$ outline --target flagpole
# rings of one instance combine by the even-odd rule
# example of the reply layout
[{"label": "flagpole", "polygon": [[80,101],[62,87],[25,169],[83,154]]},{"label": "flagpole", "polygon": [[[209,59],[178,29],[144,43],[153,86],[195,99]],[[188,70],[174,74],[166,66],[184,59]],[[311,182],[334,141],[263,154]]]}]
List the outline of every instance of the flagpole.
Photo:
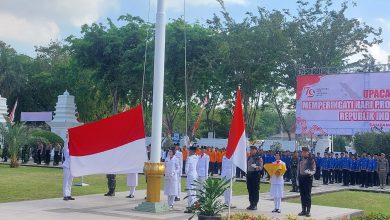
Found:
[{"label": "flagpole", "polygon": [[154,69],[153,88],[152,128],[151,143],[151,153],[150,162],[145,162],[144,171],[147,178],[147,201],[134,208],[139,211],[154,212],[160,212],[168,210],[168,206],[164,203],[160,203],[160,193],[161,179],[165,171],[164,163],[160,163],[161,151],[162,127],[163,101],[164,87],[164,73],[165,51],[165,9],[165,0],[158,0],[157,5],[155,39]]},{"label": "flagpole", "polygon": [[230,220],[231,213],[231,209],[232,195],[233,187],[232,189],[233,183],[233,179],[234,169],[233,171],[234,167],[232,162],[231,176],[230,181],[230,192],[229,199],[228,216],[228,220]]}]

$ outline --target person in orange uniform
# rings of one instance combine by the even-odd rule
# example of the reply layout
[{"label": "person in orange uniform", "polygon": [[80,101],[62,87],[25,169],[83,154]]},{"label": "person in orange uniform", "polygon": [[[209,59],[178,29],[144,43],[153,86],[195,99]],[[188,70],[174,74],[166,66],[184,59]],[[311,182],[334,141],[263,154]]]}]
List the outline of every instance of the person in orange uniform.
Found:
[{"label": "person in orange uniform", "polygon": [[189,152],[186,146],[183,146],[182,151],[183,161],[183,165],[182,172],[184,175],[185,171],[185,166],[187,158],[188,158]]},{"label": "person in orange uniform", "polygon": [[216,153],[216,163],[217,165],[216,174],[217,172],[220,176],[221,172],[222,164],[222,160],[223,156],[222,149],[218,149]]},{"label": "person in orange uniform", "polygon": [[212,177],[215,172],[216,161],[217,157],[217,153],[215,148],[212,148],[212,149],[209,155],[210,158],[209,171],[210,174]]},{"label": "person in orange uniform", "polygon": [[200,156],[202,153],[201,149],[199,145],[197,145],[196,150],[196,155]]}]

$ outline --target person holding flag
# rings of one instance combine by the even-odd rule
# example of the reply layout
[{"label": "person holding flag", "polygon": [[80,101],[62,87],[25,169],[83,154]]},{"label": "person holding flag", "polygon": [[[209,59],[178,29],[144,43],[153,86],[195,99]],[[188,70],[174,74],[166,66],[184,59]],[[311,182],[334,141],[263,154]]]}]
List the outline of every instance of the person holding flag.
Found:
[{"label": "person holding flag", "polygon": [[180,192],[178,190],[178,181],[180,181],[180,179],[178,179],[178,173],[181,173],[180,167],[180,163],[177,157],[175,157],[173,153],[173,149],[169,149],[167,158],[166,158],[165,163],[165,167],[164,188],[164,193],[168,198],[168,204],[171,209],[173,208],[175,198],[179,196]]},{"label": "person holding flag", "polygon": [[[221,174],[221,178],[226,180],[230,180],[235,177],[235,173],[236,169],[233,163],[232,164],[232,160],[227,158],[225,154],[222,159],[222,165]],[[231,188],[228,188],[224,193],[224,203],[232,208],[234,208],[235,207],[231,205],[231,196],[232,198],[231,192]]]},{"label": "person holding flag", "polygon": [[267,171],[271,177],[270,180],[271,185],[270,192],[271,197],[273,197],[274,201],[274,210],[271,212],[281,213],[281,202],[282,198],[284,195],[284,180],[283,176],[287,169],[286,168],[286,163],[279,159],[281,158],[280,153],[278,150],[275,154],[275,161],[271,163],[267,164],[264,165],[264,167]]},{"label": "person holding flag", "polygon": [[[228,143],[226,151],[226,158],[231,159],[233,164],[239,168],[244,171],[248,171],[247,176],[247,189],[248,187],[250,206],[247,208],[250,210],[256,210],[259,197],[260,171],[262,168],[262,159],[256,156],[257,154],[257,150],[255,146],[251,147],[252,156],[247,159],[246,152],[246,147],[247,141],[245,133],[244,117],[243,113],[240,87],[238,87],[236,102],[233,115],[231,126],[229,132]],[[232,177],[230,183],[231,183],[230,188],[232,188]],[[230,205],[229,207],[229,215],[230,213]]]}]

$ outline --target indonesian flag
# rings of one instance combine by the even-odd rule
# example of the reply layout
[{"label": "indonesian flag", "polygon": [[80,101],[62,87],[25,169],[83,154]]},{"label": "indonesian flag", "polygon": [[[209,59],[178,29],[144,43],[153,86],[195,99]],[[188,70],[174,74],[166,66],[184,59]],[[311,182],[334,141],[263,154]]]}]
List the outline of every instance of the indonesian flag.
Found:
[{"label": "indonesian flag", "polygon": [[117,174],[138,173],[143,171],[144,164],[147,160],[144,125],[143,118],[142,107],[141,105],[127,111],[99,121],[81,126],[69,129],[69,143],[70,165],[71,174],[76,177],[85,175],[98,174]]},{"label": "indonesian flag", "polygon": [[233,163],[238,167],[245,172],[247,171],[247,167],[246,144],[247,143],[246,139],[244,121],[242,106],[240,86],[237,92],[236,104],[234,108],[234,111],[231,126],[229,132],[228,143],[226,151],[226,156],[229,160],[232,158]]}]

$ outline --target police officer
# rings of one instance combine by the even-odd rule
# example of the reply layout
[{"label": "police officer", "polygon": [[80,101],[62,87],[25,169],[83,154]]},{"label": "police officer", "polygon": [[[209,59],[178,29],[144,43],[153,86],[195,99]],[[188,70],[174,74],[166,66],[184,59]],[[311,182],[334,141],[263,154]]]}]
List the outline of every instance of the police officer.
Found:
[{"label": "police officer", "polygon": [[298,171],[299,189],[301,198],[302,210],[298,215],[301,216],[311,217],[310,210],[311,212],[311,193],[313,178],[314,173],[315,174],[316,170],[316,166],[314,158],[312,158],[308,148],[306,147],[302,147],[302,159],[299,161],[298,166]]},{"label": "police officer", "polygon": [[247,207],[247,210],[257,210],[257,206],[259,199],[260,177],[260,172],[263,168],[263,162],[261,157],[257,154],[257,150],[256,146],[250,146],[250,154],[248,158],[247,159],[247,176],[246,180],[249,197],[250,206]]},{"label": "police officer", "polygon": [[109,191],[105,194],[103,195],[106,196],[115,196],[116,180],[116,175],[114,174],[107,174],[106,176],[107,180],[107,184],[108,188]]},{"label": "police officer", "polygon": [[385,154],[383,153],[381,153],[381,155],[379,159],[378,160],[378,168],[377,170],[379,177],[380,188],[383,189],[384,189],[385,183],[386,185],[386,180],[387,174],[389,170],[389,163],[387,159],[385,158]]},{"label": "police officer", "polygon": [[291,175],[292,189],[290,192],[298,192],[297,179],[297,170],[299,161],[298,152],[295,151],[293,154],[292,158],[290,162]]}]

